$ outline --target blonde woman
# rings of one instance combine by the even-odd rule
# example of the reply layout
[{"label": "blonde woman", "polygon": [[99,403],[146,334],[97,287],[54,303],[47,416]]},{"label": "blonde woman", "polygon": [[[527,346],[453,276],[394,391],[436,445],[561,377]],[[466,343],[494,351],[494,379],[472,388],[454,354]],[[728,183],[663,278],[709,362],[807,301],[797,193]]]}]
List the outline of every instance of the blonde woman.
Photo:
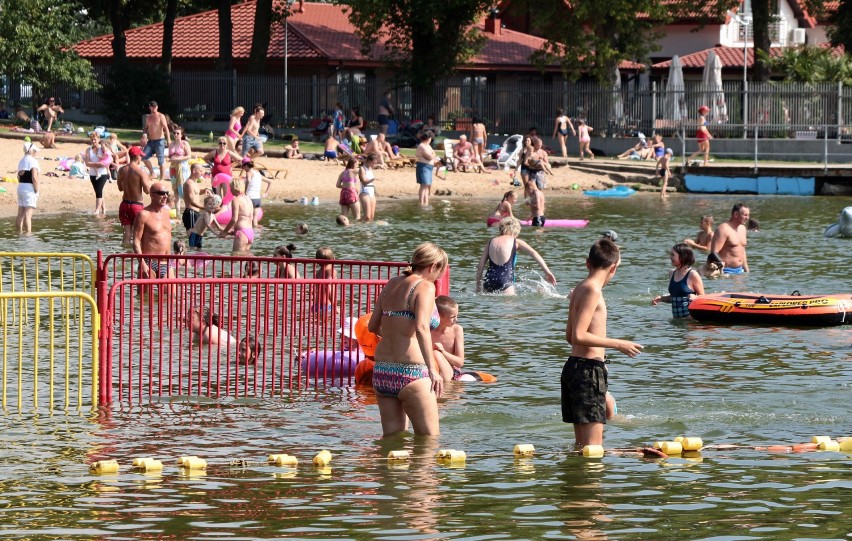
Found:
[{"label": "blonde woman", "polygon": [[390,436],[407,430],[409,418],[416,435],[438,436],[440,432],[437,402],[443,391],[443,378],[432,362],[433,348],[430,330],[430,322],[435,305],[435,281],[443,274],[448,265],[447,254],[439,247],[431,243],[423,243],[416,248],[409,265],[400,276],[391,279],[378,297],[368,325],[369,331],[380,335],[382,339],[375,351],[375,365],[373,375],[373,386],[376,393],[384,437]]},{"label": "blonde woman", "polygon": [[250,249],[254,239],[255,232],[252,226],[254,209],[252,202],[245,193],[246,188],[244,180],[240,177],[232,179],[230,186],[230,191],[234,197],[231,201],[232,216],[230,221],[220,234],[220,238],[226,237],[229,233],[233,233],[234,237],[232,249],[232,255],[244,255],[250,253]]},{"label": "blonde woman", "polygon": [[183,186],[190,174],[189,161],[191,157],[191,148],[189,143],[184,137],[184,130],[179,126],[174,126],[174,139],[169,147],[169,154],[170,166],[169,171],[174,197],[174,206],[178,215],[181,214],[181,204],[183,197]]},{"label": "blonde woman", "polygon": [[238,106],[231,113],[228,126],[224,134],[227,142],[227,146],[229,150],[234,151],[235,149],[236,142],[241,139],[240,133],[243,127],[241,123],[241,118],[245,115],[245,110],[242,106]]}]

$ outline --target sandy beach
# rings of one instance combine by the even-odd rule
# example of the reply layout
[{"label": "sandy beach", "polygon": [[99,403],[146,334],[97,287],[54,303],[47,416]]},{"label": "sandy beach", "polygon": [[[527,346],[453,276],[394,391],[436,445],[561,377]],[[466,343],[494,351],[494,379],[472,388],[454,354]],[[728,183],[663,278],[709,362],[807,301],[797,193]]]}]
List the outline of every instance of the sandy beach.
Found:
[{"label": "sandy beach", "polygon": [[[42,171],[39,203],[33,217],[37,223],[39,215],[86,212],[94,210],[94,193],[89,180],[70,178],[67,172],[57,170],[61,158],[75,156],[84,150],[89,143],[81,137],[79,142],[58,142],[56,149],[45,149],[36,154]],[[337,201],[339,192],[335,185],[343,166],[316,160],[291,160],[265,156],[257,161],[271,169],[285,169],[288,174],[281,173],[272,182],[269,198],[264,203],[275,204],[297,201],[302,197],[318,197],[322,202]],[[487,198],[498,202],[504,192],[511,188],[509,171],[487,169],[482,173],[449,173],[446,180],[434,179],[433,194],[444,197]],[[554,168],[554,176],[548,176],[546,195],[580,195],[582,189],[595,189],[609,186],[607,176],[582,172],[565,166]],[[408,167],[394,170],[376,170],[376,189],[379,202],[383,199],[417,199],[417,187],[414,169]],[[0,177],[16,177],[17,165],[23,154],[23,139],[0,137]],[[0,183],[7,191],[0,194],[0,217],[14,217],[17,212],[16,183]],[[108,214],[117,214],[122,197],[114,182],[105,187],[104,195]],[[202,156],[210,148],[205,145],[193,148],[193,155]],[[209,186],[209,177],[204,184]],[[47,176],[51,172],[58,176]],[[571,189],[576,184],[578,189]]]}]

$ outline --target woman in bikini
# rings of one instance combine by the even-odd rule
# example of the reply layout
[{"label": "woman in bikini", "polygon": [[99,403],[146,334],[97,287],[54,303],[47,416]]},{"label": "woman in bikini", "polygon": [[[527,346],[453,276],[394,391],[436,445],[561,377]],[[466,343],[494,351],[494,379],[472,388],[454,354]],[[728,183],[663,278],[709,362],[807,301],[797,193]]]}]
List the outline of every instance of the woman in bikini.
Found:
[{"label": "woman in bikini", "polygon": [[487,129],[481,119],[474,117],[471,129],[471,139],[470,139],[473,149],[473,158],[474,162],[481,166],[485,155],[485,144],[487,140]]},{"label": "woman in bikini", "polygon": [[517,194],[512,190],[505,193],[501,201],[495,209],[491,216],[487,217],[487,225],[489,227],[498,223],[504,218],[509,217],[513,217],[513,211],[512,209],[514,204],[517,200]]},{"label": "woman in bikini", "polygon": [[553,136],[557,138],[559,142],[563,158],[568,158],[566,142],[569,127],[572,135],[576,135],[576,131],[569,117],[564,114],[564,110],[561,108],[557,108],[557,116],[555,120]]},{"label": "woman in bikini", "polygon": [[347,215],[351,212],[354,221],[359,221],[361,217],[361,209],[359,200],[358,183],[358,162],[355,158],[349,157],[345,170],[339,175],[336,186],[340,191],[339,202],[341,215]]},{"label": "woman in bikini", "polygon": [[183,138],[184,130],[177,125],[174,129],[174,139],[172,143],[169,147],[170,173],[171,180],[174,196],[174,206],[178,215],[182,214],[181,213],[180,205],[183,198],[183,185],[190,175],[189,160],[191,157],[191,148],[189,142]]},{"label": "woman in bikini", "polygon": [[241,139],[240,134],[243,127],[241,123],[241,119],[245,113],[245,109],[239,105],[232,112],[230,116],[228,127],[225,132],[225,136],[228,150],[235,151],[236,149],[236,142]]},{"label": "woman in bikini", "polygon": [[230,190],[234,197],[231,201],[232,216],[230,221],[219,235],[222,238],[226,237],[229,233],[233,232],[234,236],[232,251],[232,255],[244,255],[250,253],[250,249],[254,239],[254,230],[252,227],[252,223],[254,208],[252,202],[245,193],[245,183],[242,178],[233,178],[230,184]]},{"label": "woman in bikini", "polygon": [[[515,217],[508,217],[501,220],[498,235],[490,240],[484,250],[477,269],[476,280],[476,292],[501,293],[507,295],[516,295],[514,270],[518,249],[532,256],[540,266],[545,275],[545,279],[552,285],[556,285],[556,279],[539,253],[522,240],[516,239],[521,230],[520,222]],[[483,280],[483,271],[485,275]]]},{"label": "woman in bikini", "polygon": [[438,436],[440,432],[437,402],[443,391],[443,378],[432,362],[433,348],[430,331],[430,320],[435,304],[435,281],[444,273],[448,264],[447,254],[435,244],[425,243],[416,248],[409,267],[399,276],[391,279],[378,297],[368,325],[368,330],[383,337],[375,351],[375,365],[373,373],[373,386],[376,393],[384,437],[390,436],[407,430],[409,418],[416,435]]}]

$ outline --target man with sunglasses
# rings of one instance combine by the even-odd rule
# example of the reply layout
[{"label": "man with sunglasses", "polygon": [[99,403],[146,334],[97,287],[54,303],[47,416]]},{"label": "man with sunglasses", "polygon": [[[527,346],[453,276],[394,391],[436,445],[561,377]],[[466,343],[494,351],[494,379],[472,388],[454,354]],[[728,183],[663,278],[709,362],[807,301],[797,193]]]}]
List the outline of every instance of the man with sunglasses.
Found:
[{"label": "man with sunglasses", "polygon": [[149,109],[149,113],[145,118],[145,122],[143,132],[147,135],[148,141],[144,149],[145,153],[143,159],[151,177],[153,174],[153,168],[150,161],[151,157],[156,153],[160,172],[160,181],[164,180],[166,171],[164,166],[165,158],[165,151],[166,147],[171,145],[171,139],[167,120],[164,114],[158,112],[158,102],[151,100],[148,105]]},{"label": "man with sunglasses", "polygon": [[123,198],[119,208],[119,220],[124,229],[123,246],[130,246],[132,237],[134,221],[143,208],[143,193],[150,193],[151,182],[147,173],[141,166],[141,160],[144,153],[141,147],[133,145],[128,151],[130,163],[119,170],[117,184],[119,191],[123,193]]},{"label": "man with sunglasses", "polygon": [[140,212],[135,220],[133,228],[133,247],[134,253],[145,255],[140,262],[139,273],[139,278],[166,278],[173,275],[166,259],[161,259],[156,256],[169,255],[171,249],[172,235],[172,229],[168,199],[171,193],[170,184],[162,182],[154,182],[150,188],[151,203]]}]

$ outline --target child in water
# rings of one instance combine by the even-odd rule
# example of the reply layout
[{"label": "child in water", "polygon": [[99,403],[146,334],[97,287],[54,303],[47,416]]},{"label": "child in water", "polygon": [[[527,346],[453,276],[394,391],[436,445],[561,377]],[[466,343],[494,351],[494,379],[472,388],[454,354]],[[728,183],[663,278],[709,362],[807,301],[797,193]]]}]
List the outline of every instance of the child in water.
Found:
[{"label": "child in water", "polygon": [[[313,298],[312,309],[316,312],[329,312],[336,311],[336,305],[335,301],[336,295],[335,287],[332,283],[331,285],[313,286]],[[314,279],[336,280],[338,278],[333,263],[319,265],[314,272]],[[316,250],[315,259],[334,261],[335,257],[331,247],[322,247]]]},{"label": "child in water", "polygon": [[214,215],[221,205],[221,198],[217,195],[210,195],[204,198],[204,210],[199,215],[194,225],[189,231],[189,247],[196,250],[202,249],[203,240],[203,236],[208,228],[218,235],[222,230]]},{"label": "child in water", "polygon": [[[286,261],[281,261],[276,264],[277,266],[276,278],[283,279],[300,279],[301,277],[297,270],[295,265]],[[292,244],[288,244],[287,246],[278,246],[274,252],[274,257],[279,258],[285,258],[289,259],[293,258],[293,253],[296,249],[296,245]]]},{"label": "child in water", "polygon": [[697,271],[693,267],[695,260],[693,251],[684,243],[678,243],[670,250],[670,260],[675,268],[670,273],[670,280],[668,288],[669,295],[655,296],[652,300],[652,305],[656,306],[660,302],[672,303],[672,315],[676,318],[689,317],[688,305],[696,296],[704,294],[703,280]]},{"label": "child in water", "polygon": [[448,296],[441,295],[435,299],[439,320],[439,325],[430,332],[435,352],[434,356],[444,381],[457,380],[462,374],[461,369],[464,365],[464,335],[462,326],[457,323],[458,313],[458,303]]},{"label": "child in water", "polygon": [[255,365],[261,352],[261,347],[258,341],[253,336],[249,335],[240,341],[238,348],[238,360],[239,364],[250,365]]},{"label": "child in water", "polygon": [[691,248],[700,250],[704,252],[709,252],[712,242],[714,234],[714,219],[712,215],[703,215],[700,221],[700,229],[694,241],[691,239],[687,238],[682,241]]}]

